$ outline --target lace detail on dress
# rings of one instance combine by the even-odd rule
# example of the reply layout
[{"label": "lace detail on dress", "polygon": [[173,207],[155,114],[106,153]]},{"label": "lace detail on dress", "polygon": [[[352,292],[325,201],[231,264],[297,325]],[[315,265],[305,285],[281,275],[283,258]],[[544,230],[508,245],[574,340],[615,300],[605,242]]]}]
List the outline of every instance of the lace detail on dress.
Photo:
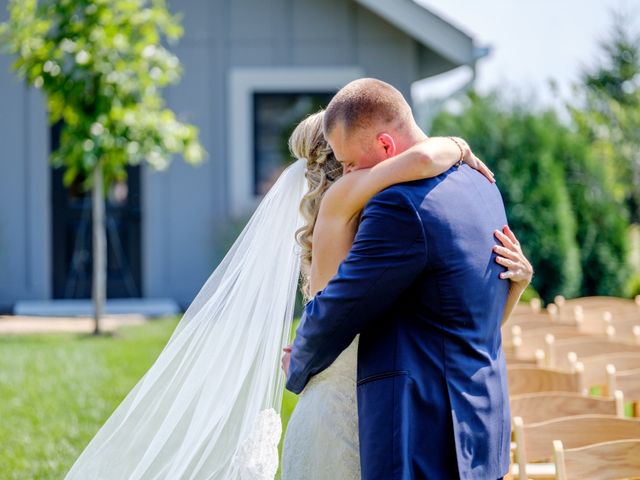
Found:
[{"label": "lace detail on dress", "polygon": [[270,408],[259,413],[254,426],[249,435],[241,444],[234,458],[234,464],[238,469],[240,480],[274,480],[278,467],[278,446],[282,432],[282,426],[280,417],[274,409]]},{"label": "lace detail on dress", "polygon": [[282,480],[360,480],[360,467],[356,387],[357,339],[324,371],[312,377],[300,396],[290,419],[284,439],[282,457]]}]

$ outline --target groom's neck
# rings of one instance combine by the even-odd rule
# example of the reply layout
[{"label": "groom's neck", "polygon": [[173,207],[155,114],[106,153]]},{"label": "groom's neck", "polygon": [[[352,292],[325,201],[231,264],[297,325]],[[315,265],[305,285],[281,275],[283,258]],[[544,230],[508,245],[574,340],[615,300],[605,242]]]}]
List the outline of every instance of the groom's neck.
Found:
[{"label": "groom's neck", "polygon": [[412,147],[417,144],[427,139],[429,137],[416,125],[415,125],[407,132],[405,141],[407,149]]}]

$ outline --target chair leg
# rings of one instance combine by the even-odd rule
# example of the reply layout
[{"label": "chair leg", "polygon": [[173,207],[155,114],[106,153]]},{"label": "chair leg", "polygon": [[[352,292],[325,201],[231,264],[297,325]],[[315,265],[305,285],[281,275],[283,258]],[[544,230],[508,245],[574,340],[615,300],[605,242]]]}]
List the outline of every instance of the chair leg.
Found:
[{"label": "chair leg", "polygon": [[557,480],[567,480],[566,472],[564,455],[563,446],[562,442],[558,440],[553,440],[555,471],[556,469],[555,478]]},{"label": "chair leg", "polygon": [[624,418],[625,414],[625,410],[624,397],[623,392],[619,390],[615,390],[614,394],[616,409],[616,416],[621,417],[619,418]]},{"label": "chair leg", "polygon": [[516,445],[516,463],[518,464],[519,470],[518,474],[519,476],[519,480],[527,480],[526,465],[526,459],[524,439],[523,428],[523,421],[521,417],[516,417],[513,419],[514,427],[514,433]]}]

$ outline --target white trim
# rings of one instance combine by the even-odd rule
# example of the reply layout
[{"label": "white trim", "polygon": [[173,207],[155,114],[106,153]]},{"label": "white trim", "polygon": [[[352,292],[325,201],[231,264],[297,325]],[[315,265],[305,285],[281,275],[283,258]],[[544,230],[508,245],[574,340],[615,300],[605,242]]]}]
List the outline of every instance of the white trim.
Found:
[{"label": "white trim", "polygon": [[253,125],[253,116],[252,100],[254,92],[282,92],[290,93],[301,92],[336,91],[350,81],[364,76],[363,70],[354,67],[316,68],[299,67],[231,68],[228,79],[229,104],[228,115],[228,134],[230,162],[229,175],[229,207],[232,215],[236,217],[246,213],[255,207],[256,199],[253,190],[254,169],[252,156],[254,150],[252,129]]},{"label": "white trim", "polygon": [[436,52],[456,65],[472,65],[484,52],[475,48],[473,40],[470,36],[452,25],[425,7],[418,4],[413,0],[355,0],[361,5],[387,21],[428,48]]}]

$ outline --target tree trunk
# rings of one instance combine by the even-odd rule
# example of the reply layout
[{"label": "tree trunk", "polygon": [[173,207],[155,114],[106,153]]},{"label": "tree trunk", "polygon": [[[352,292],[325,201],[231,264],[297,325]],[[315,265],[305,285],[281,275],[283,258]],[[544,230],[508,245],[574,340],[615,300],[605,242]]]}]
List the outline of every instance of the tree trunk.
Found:
[{"label": "tree trunk", "polygon": [[93,176],[92,201],[93,235],[93,269],[92,298],[94,309],[94,317],[95,323],[93,332],[96,336],[101,333],[100,326],[100,321],[103,314],[106,298],[106,256],[107,258],[105,223],[105,202],[102,166],[98,163],[94,170]]}]

